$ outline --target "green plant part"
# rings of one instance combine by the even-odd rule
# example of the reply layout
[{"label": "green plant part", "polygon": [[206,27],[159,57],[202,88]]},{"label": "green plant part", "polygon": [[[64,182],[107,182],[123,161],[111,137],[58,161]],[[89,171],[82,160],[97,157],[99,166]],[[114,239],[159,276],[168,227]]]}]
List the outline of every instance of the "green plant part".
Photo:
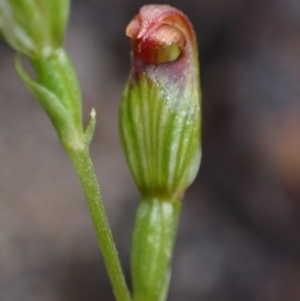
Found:
[{"label": "green plant part", "polygon": [[9,45],[18,51],[32,58],[46,58],[62,45],[69,13],[70,0],[0,0],[0,30],[6,41]]},{"label": "green plant part", "polygon": [[167,5],[145,5],[129,24],[126,31],[132,42],[132,65],[130,75],[123,96],[120,111],[120,128],[121,138],[126,158],[132,174],[141,194],[141,202],[137,213],[132,246],[132,272],[134,295],[134,301],[165,301],[169,284],[170,266],[179,213],[182,199],[186,189],[193,180],[198,170],[200,161],[200,91],[198,55],[195,34],[187,17],[180,11]]},{"label": "green plant part", "polygon": [[17,57],[16,64],[16,68],[21,78],[38,100],[41,105],[48,115],[58,133],[60,140],[67,150],[74,148],[81,149],[88,147],[91,137],[87,137],[93,132],[93,127],[95,124],[95,113],[92,114],[92,118],[87,132],[85,134],[82,124],[82,114],[80,89],[76,74],[72,64],[62,45],[69,14],[70,0],[51,0],[47,1],[39,0],[0,0],[0,30],[6,41],[9,45],[22,54],[27,55],[35,73],[35,77],[29,76],[22,67],[20,57]]},{"label": "green plant part", "polygon": [[118,255],[108,223],[98,183],[89,151],[89,147],[94,133],[96,118],[96,110],[91,110],[91,118],[86,128],[82,123],[82,103],[80,89],[76,73],[70,60],[62,45],[69,12],[69,0],[0,0],[0,30],[6,42],[18,52],[28,57],[35,76],[30,76],[21,65],[20,54],[16,59],[16,68],[18,73],[23,81],[36,98],[49,117],[78,175],[86,197],[87,203],[95,228],[97,236],[116,299],[120,301],[132,301],[128,290],[119,260]]},{"label": "green plant part", "polygon": [[68,152],[71,149],[79,149],[88,148],[92,137],[91,132],[93,133],[95,124],[95,111],[91,116],[90,126],[88,126],[89,130],[85,133],[83,129],[82,122],[81,94],[76,74],[66,52],[61,48],[46,58],[38,59],[30,59],[30,61],[36,76],[35,78],[28,75],[22,67],[19,56],[17,57],[16,66],[18,73],[24,82],[37,99],[48,115],[59,136],[60,140]]}]

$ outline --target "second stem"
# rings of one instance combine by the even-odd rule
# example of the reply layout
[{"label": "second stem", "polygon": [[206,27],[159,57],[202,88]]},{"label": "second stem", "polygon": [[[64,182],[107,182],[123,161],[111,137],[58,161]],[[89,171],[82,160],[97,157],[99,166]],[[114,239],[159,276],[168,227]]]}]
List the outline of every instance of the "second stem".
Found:
[{"label": "second stem", "polygon": [[86,198],[88,206],[96,232],[100,247],[102,251],[107,270],[113,289],[113,291],[117,301],[132,301],[125,279],[114,242],[113,237],[108,222],[100,192],[100,189],[88,149],[80,150],[68,150],[68,153],[81,182]]}]

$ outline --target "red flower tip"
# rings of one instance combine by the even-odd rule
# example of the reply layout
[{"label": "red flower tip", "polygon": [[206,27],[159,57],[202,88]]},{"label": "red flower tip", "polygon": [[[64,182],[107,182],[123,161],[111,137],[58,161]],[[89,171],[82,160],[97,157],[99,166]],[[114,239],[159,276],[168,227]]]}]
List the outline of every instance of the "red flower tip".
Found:
[{"label": "red flower tip", "polygon": [[186,16],[180,11],[168,5],[145,5],[140,10],[139,14],[135,16],[126,28],[126,35],[131,38],[133,42],[134,55],[136,59],[140,59],[147,63],[157,64],[174,61],[189,48],[190,45],[195,43],[195,37],[190,23]]}]

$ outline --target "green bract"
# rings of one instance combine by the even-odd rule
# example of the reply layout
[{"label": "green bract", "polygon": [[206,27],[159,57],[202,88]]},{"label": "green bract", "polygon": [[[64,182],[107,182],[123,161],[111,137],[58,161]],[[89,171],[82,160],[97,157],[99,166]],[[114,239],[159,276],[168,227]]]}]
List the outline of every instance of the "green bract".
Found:
[{"label": "green bract", "polygon": [[19,56],[17,57],[16,66],[18,72],[24,82],[35,96],[50,118],[59,135],[60,139],[67,150],[74,149],[84,149],[90,142],[95,122],[95,112],[93,112],[91,122],[86,131],[83,130],[82,121],[81,95],[78,80],[72,64],[67,54],[62,47],[63,39],[68,19],[70,0],[0,0],[0,29],[3,36],[7,43],[16,50],[21,53],[28,56],[35,75],[34,77],[28,75],[22,67]]},{"label": "green bract", "polygon": [[36,76],[35,78],[27,74],[23,68],[17,56],[16,65],[17,71],[24,82],[37,99],[50,118],[57,132],[62,143],[67,150],[74,149],[83,149],[88,146],[92,138],[95,124],[95,111],[93,110],[91,114],[91,120],[85,131],[83,130],[82,119],[81,95],[79,85],[76,74],[66,52],[62,49],[60,49],[45,59],[30,60],[32,66]]},{"label": "green bract", "polygon": [[0,0],[0,30],[5,39],[10,46],[22,53],[27,55],[32,58],[41,57],[45,58],[58,48],[61,47],[68,19],[70,0]]}]

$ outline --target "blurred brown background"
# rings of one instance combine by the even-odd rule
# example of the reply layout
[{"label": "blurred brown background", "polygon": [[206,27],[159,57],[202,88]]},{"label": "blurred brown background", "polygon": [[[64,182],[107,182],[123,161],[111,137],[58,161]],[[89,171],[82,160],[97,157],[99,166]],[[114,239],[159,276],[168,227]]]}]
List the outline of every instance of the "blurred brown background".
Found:
[{"label": "blurred brown background", "polygon": [[[185,197],[177,242],[169,301],[300,301],[300,0],[177,0],[168,3],[183,10],[193,22],[200,46],[203,99],[203,159],[200,173]],[[13,65],[14,54],[4,43],[0,46],[0,301],[80,301],[113,300],[111,291],[79,182],[46,116],[16,74]],[[109,217],[125,269],[128,275],[130,239],[138,195],[125,163],[119,142],[117,124],[119,101],[129,68],[129,42],[124,33],[125,26],[145,1],[89,0],[73,0],[69,28],[65,43],[79,75],[84,101],[84,115],[86,121],[92,106],[97,110],[97,129],[91,150]]]}]

